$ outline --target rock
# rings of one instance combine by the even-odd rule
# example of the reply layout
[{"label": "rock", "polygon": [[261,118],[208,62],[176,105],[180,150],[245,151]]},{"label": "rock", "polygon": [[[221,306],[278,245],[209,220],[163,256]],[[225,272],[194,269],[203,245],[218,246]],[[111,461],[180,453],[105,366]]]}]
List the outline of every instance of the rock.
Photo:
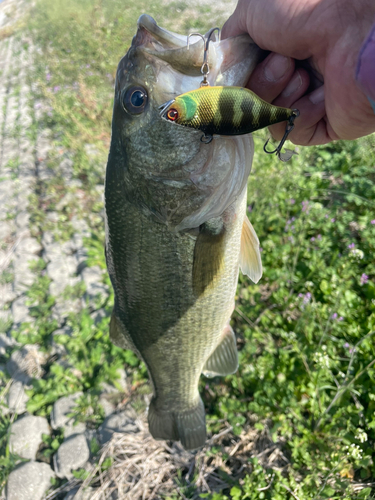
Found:
[{"label": "rock", "polygon": [[0,355],[4,356],[8,350],[12,348],[13,346],[17,345],[16,341],[12,338],[3,333],[1,333],[0,336]]},{"label": "rock", "polygon": [[76,273],[77,267],[77,261],[75,257],[67,255],[63,255],[58,259],[51,261],[47,266],[47,273],[49,277],[53,280],[57,282],[62,281],[66,283],[65,286],[69,284],[69,277]]},{"label": "rock", "polygon": [[86,286],[86,295],[89,299],[93,299],[99,295],[102,295],[105,299],[108,295],[108,290],[106,286],[102,282],[103,274],[103,270],[98,266],[94,266],[92,267],[86,267],[82,270],[81,275],[84,282]]},{"label": "rock", "polygon": [[12,283],[7,283],[3,285],[0,285],[0,306],[3,310],[4,305],[13,301],[16,299],[16,295],[14,291],[13,292],[13,287]]},{"label": "rock", "polygon": [[20,381],[14,381],[9,390],[7,397],[7,401],[9,410],[13,413],[17,413],[19,415],[26,412],[26,404],[29,399],[25,392],[25,385]]},{"label": "rock", "polygon": [[0,221],[0,241],[4,241],[10,237],[13,232],[13,228],[11,224],[7,221]]},{"label": "rock", "polygon": [[22,229],[28,228],[29,224],[30,215],[27,211],[23,211],[19,213],[16,218],[16,223],[19,228]]},{"label": "rock", "polygon": [[52,347],[51,354],[54,355],[56,354],[60,356],[65,355],[67,352],[65,345],[58,343],[55,338],[59,335],[66,335],[71,336],[72,332],[72,329],[68,326],[63,326],[65,327],[55,330],[52,334]]},{"label": "rock", "polygon": [[53,457],[54,467],[57,476],[61,478],[69,478],[73,477],[72,471],[83,467],[89,459],[90,453],[86,438],[83,434],[76,434],[71,436],[61,444],[57,452]]},{"label": "rock", "polygon": [[41,366],[46,360],[46,354],[40,352],[36,346],[27,344],[19,350],[13,352],[7,363],[6,367],[9,374],[12,377],[16,380],[20,380],[26,383],[30,382],[31,377],[37,378],[41,378],[44,372]]},{"label": "rock", "polygon": [[45,493],[51,485],[51,480],[54,476],[54,473],[49,465],[45,463],[32,462],[22,464],[11,472],[8,479],[6,489],[6,500],[41,500]]},{"label": "rock", "polygon": [[108,316],[104,309],[100,309],[98,310],[93,312],[90,316],[93,320],[95,324],[96,325],[102,321],[102,319],[106,318]]},{"label": "rock", "polygon": [[14,323],[18,324],[18,325],[24,322],[31,322],[32,320],[31,316],[29,314],[29,309],[26,303],[27,298],[25,296],[21,296],[12,303],[12,305],[11,309]]},{"label": "rock", "polygon": [[24,237],[20,242],[17,247],[15,251],[16,256],[27,255],[31,257],[30,253],[31,254],[38,254],[42,249],[42,247],[36,238],[28,237]]},{"label": "rock", "polygon": [[99,399],[99,403],[102,407],[104,411],[106,417],[114,413],[115,409],[115,405],[108,401],[105,396],[101,396]]},{"label": "rock", "polygon": [[85,423],[79,422],[74,426],[74,418],[68,416],[73,410],[75,408],[77,399],[84,393],[78,391],[77,393],[61,398],[55,402],[50,416],[51,426],[54,429],[64,428],[64,437],[68,438],[69,436],[85,432],[86,428]]},{"label": "rock", "polygon": [[111,384],[104,381],[101,385],[101,390],[104,394],[108,394],[115,393],[121,391],[126,391],[128,387],[127,381],[127,377],[126,373],[124,369],[120,369],[116,371],[119,376],[119,378],[115,379]]},{"label": "rock", "polygon": [[24,254],[16,258],[13,262],[14,271],[14,275],[13,288],[14,292],[18,294],[27,291],[31,284],[35,281],[36,277],[35,273],[30,269],[30,263],[38,258],[34,255]]},{"label": "rock", "polygon": [[91,487],[89,487],[79,492],[80,488],[78,485],[77,487],[73,489],[65,496],[63,500],[91,500],[91,499],[96,491],[96,489]]},{"label": "rock", "polygon": [[42,434],[50,434],[49,426],[46,418],[32,415],[26,415],[16,420],[11,426],[9,444],[10,450],[17,454],[23,458],[34,460],[39,447],[42,442]]},{"label": "rock", "polygon": [[124,433],[125,432],[129,433],[131,432],[133,433],[138,432],[138,428],[135,424],[135,420],[136,416],[135,412],[130,406],[129,408],[119,413],[113,414],[107,417],[99,428],[99,440],[102,445],[106,443],[111,439],[113,434],[116,432]]}]

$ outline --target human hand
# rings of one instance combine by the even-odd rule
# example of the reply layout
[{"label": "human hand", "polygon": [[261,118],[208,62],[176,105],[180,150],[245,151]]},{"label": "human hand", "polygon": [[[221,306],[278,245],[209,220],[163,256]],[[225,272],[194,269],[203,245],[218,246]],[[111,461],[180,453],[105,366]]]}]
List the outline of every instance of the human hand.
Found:
[{"label": "human hand", "polygon": [[[295,120],[295,128],[288,138],[296,144],[305,145],[323,144],[338,139],[354,139],[375,132],[375,115],[367,98],[355,82],[355,71],[360,48],[370,30],[375,17],[375,2],[371,0],[291,0],[239,0],[236,10],[222,28],[222,39],[247,32],[261,48],[272,52],[265,60],[256,67],[247,86],[263,99],[276,105],[299,109],[300,117]],[[309,71],[299,66],[298,60],[307,60],[315,70],[322,75],[323,85],[311,91]],[[285,130],[285,124],[280,123],[270,127],[273,136],[280,140]]]}]

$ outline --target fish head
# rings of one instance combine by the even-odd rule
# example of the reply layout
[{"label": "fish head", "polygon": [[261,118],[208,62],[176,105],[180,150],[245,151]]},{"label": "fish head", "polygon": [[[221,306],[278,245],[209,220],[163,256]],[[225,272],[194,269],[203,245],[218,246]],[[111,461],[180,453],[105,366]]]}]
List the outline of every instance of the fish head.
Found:
[{"label": "fish head", "polygon": [[[191,35],[188,46],[187,37],[161,28],[149,15],[142,15],[138,21],[138,30],[127,53],[119,63],[116,76],[114,109],[113,114],[111,152],[126,159],[127,184],[135,183],[139,192],[143,190],[143,205],[152,205],[152,212],[162,214],[161,219],[172,216],[165,214],[168,208],[159,206],[168,203],[168,190],[197,188],[198,184],[212,193],[214,184],[222,180],[218,179],[219,166],[212,175],[207,175],[207,160],[215,156],[210,145],[201,143],[202,132],[178,127],[162,118],[159,107],[181,94],[199,88],[202,78],[201,70],[204,54],[204,42],[200,36]],[[211,38],[208,54],[209,75],[207,80],[210,85],[229,85],[244,86],[257,63],[265,56],[263,52],[246,34],[220,41]],[[200,201],[196,199],[189,207],[185,206],[178,210],[174,210],[174,222],[181,229],[182,212],[195,212]],[[200,174],[204,171],[205,182],[211,185],[206,189],[200,181]],[[241,177],[240,185],[244,187],[250,168]],[[182,198],[192,200],[187,191]],[[149,186],[158,181],[157,190]],[[160,200],[155,199],[156,192],[160,193]],[[175,193],[169,197],[176,199]],[[225,155],[221,152],[222,162]],[[223,140],[221,149],[225,149]]]}]

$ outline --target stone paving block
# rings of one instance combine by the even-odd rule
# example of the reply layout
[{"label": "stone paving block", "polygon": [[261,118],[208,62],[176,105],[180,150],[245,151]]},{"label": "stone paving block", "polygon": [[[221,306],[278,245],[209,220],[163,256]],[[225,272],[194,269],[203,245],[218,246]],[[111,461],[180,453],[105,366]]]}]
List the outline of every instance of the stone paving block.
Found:
[{"label": "stone paving block", "polygon": [[26,386],[23,382],[19,381],[14,381],[11,386],[8,393],[7,398],[8,407],[10,412],[15,413],[19,415],[26,412],[26,404],[29,399],[25,391]]},{"label": "stone paving block", "polygon": [[92,267],[86,267],[82,270],[81,275],[84,282],[86,286],[86,296],[90,301],[99,296],[106,298],[108,295],[108,287],[102,283],[103,275],[103,270],[98,266],[94,266]]},{"label": "stone paving block", "polygon": [[17,226],[21,229],[25,229],[29,227],[29,223],[30,215],[27,211],[21,211],[17,216],[15,221]]},{"label": "stone paving block", "polygon": [[77,267],[77,259],[73,256],[65,255],[60,258],[52,261],[47,265],[47,271],[48,275],[52,280],[57,282],[62,281],[67,282],[69,277],[76,273]]},{"label": "stone paving block", "polygon": [[84,393],[78,391],[77,393],[61,398],[55,402],[50,416],[51,426],[54,429],[64,428],[64,437],[67,438],[72,435],[82,433],[86,431],[86,426],[83,422],[79,422],[74,426],[74,418],[69,416],[69,415],[73,410],[75,408],[77,399]]},{"label": "stone paving block", "polygon": [[32,415],[26,415],[16,420],[12,425],[10,431],[9,446],[12,451],[23,458],[34,460],[39,447],[42,442],[42,434],[50,434],[49,426],[46,418]]},{"label": "stone paving block", "polygon": [[30,286],[35,282],[36,276],[34,272],[30,268],[32,261],[37,260],[38,256],[31,254],[24,254],[19,256],[15,259],[13,261],[14,274],[13,289],[15,293],[22,293],[29,289]]},{"label": "stone paving block", "polygon": [[56,475],[61,478],[69,478],[73,477],[72,470],[76,470],[85,466],[90,457],[90,452],[86,437],[82,434],[74,434],[62,443],[53,458],[54,468]]},{"label": "stone paving block", "polygon": [[23,255],[29,255],[31,254],[30,258],[34,258],[32,256],[37,254],[42,251],[42,247],[36,238],[28,237],[24,237],[20,242],[17,247],[15,251],[16,255],[20,256]]},{"label": "stone paving block", "polygon": [[0,307],[4,307],[4,305],[9,303],[15,300],[17,296],[13,289],[13,287],[12,283],[7,283],[3,285],[0,285]]},{"label": "stone paving block", "polygon": [[33,462],[28,462],[21,465],[14,469],[9,476],[6,488],[6,500],[41,500],[51,485],[51,480],[55,475],[53,471],[49,465],[45,463]]},{"label": "stone paving block", "polygon": [[8,221],[0,221],[0,241],[4,241],[11,237],[11,236],[15,229],[14,224],[13,224]]},{"label": "stone paving block", "polygon": [[138,432],[138,428],[135,423],[136,414],[134,410],[130,407],[121,412],[113,414],[107,417],[99,428],[99,442],[103,445],[109,441],[112,437],[115,432],[122,433],[133,433]]},{"label": "stone paving block", "polygon": [[29,314],[29,309],[27,305],[26,304],[27,298],[26,296],[22,296],[13,301],[11,309],[14,323],[19,324],[23,323],[24,322],[29,322],[33,321],[31,316]]}]

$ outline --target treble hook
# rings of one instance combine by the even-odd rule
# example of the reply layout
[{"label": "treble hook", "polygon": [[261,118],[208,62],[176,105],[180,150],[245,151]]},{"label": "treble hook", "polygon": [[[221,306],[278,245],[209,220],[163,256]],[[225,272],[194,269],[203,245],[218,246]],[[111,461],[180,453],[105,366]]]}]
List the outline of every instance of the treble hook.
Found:
[{"label": "treble hook", "polygon": [[203,80],[201,82],[200,86],[208,86],[209,84],[207,80],[207,76],[209,73],[208,55],[209,45],[213,33],[217,30],[220,37],[220,28],[216,27],[209,30],[205,38],[201,33],[190,33],[187,38],[187,48],[189,51],[189,41],[191,36],[197,36],[201,37],[204,43],[203,63],[201,67],[201,72],[203,76]]},{"label": "treble hook", "polygon": [[[266,143],[265,143],[263,148],[265,153],[270,154],[276,154],[279,158],[279,159],[283,161],[287,161],[280,155],[282,155],[281,150],[287,138],[291,132],[294,128],[294,121],[300,114],[299,110],[297,109],[292,109],[292,114],[288,120],[285,131],[284,135],[276,149],[272,151],[267,151],[266,147],[270,139],[267,139]],[[291,154],[288,159],[292,156]]]}]

